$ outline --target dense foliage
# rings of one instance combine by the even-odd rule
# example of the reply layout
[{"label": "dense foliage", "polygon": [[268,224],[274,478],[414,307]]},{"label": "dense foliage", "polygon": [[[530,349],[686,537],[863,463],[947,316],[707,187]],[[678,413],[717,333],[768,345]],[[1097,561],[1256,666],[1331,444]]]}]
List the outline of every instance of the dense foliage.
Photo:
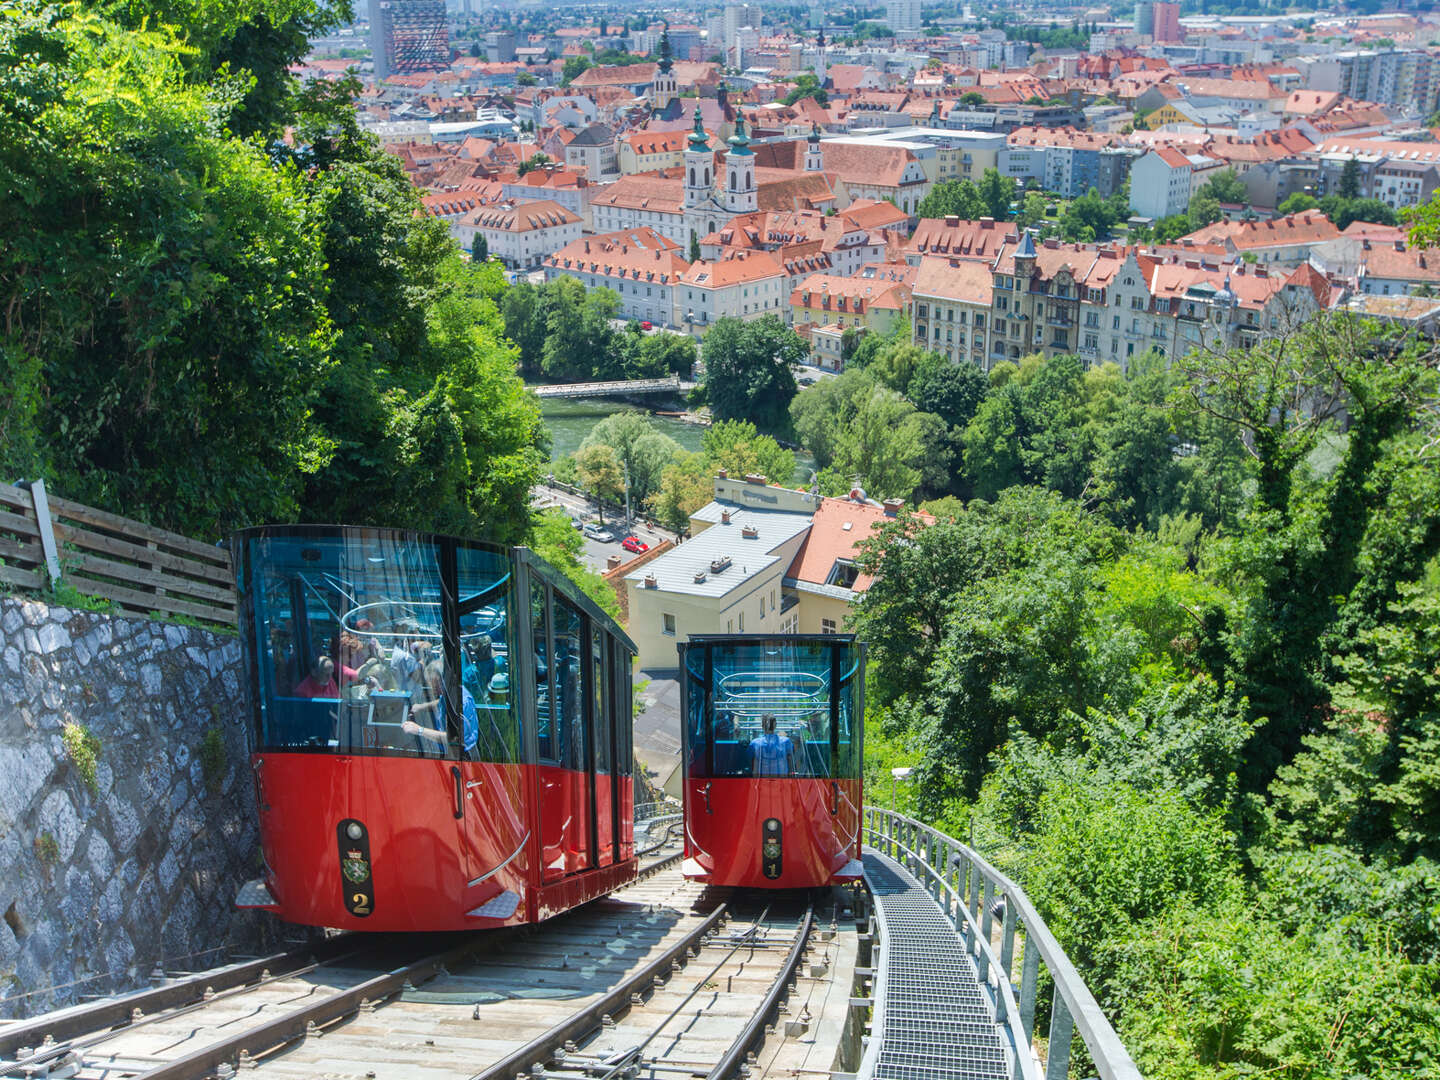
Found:
[{"label": "dense foliage", "polygon": [[0,352],[6,377],[0,395],[0,465],[8,475],[43,475],[69,497],[207,537],[248,522],[309,518],[484,531],[513,539],[526,529],[525,503],[540,460],[538,410],[516,378],[494,301],[504,286],[497,272],[464,264],[443,223],[418,214],[418,196],[397,164],[355,125],[353,81],[300,88],[287,70],[306,50],[306,37],[349,11],[283,0],[238,6],[204,2],[180,9],[134,1],[101,8],[19,0],[0,16],[0,288]]},{"label": "dense foliage", "polygon": [[1195,355],[1171,371],[1144,362],[1128,373],[1083,369],[1070,358],[1032,359],[992,380],[972,413],[958,442],[975,500],[934,503],[936,521],[902,516],[868,546],[861,563],[876,579],[855,612],[852,627],[871,643],[871,771],[915,765],[903,804],[961,836],[968,831],[1026,885],[1149,1076],[1213,1078],[1262,1074],[1334,1078],[1435,1074],[1440,1066],[1440,715],[1440,469],[1435,345],[1344,318],[1328,318],[1250,351]]},{"label": "dense foliage", "polygon": [[750,420],[762,428],[775,430],[783,427],[788,405],[798,390],[792,369],[806,360],[809,351],[803,339],[773,314],[747,321],[731,317],[718,319],[707,331],[703,341],[706,376],[700,392],[717,420]]},{"label": "dense foliage", "polygon": [[619,294],[607,288],[588,289],[575,277],[563,276],[539,287],[522,281],[508,288],[501,301],[506,336],[519,347],[521,370],[527,377],[555,381],[578,381],[653,378],[677,374],[688,376],[697,356],[695,342],[687,336],[667,333],[645,334],[637,321],[630,321],[622,331],[614,327],[621,306]]}]

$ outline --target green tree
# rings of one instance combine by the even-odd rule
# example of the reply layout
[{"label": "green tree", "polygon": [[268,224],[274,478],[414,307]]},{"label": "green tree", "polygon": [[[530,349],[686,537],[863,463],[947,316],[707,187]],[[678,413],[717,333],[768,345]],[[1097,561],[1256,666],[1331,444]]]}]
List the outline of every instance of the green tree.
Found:
[{"label": "green tree", "polygon": [[1201,188],[1197,194],[1207,193],[1219,203],[1242,204],[1248,203],[1249,199],[1246,187],[1232,167],[1215,173]]},{"label": "green tree", "polygon": [[591,59],[585,56],[573,56],[566,59],[562,67],[561,86],[568,87],[572,81],[593,66]]},{"label": "green tree", "polygon": [[620,622],[621,615],[615,590],[597,573],[585,567],[580,560],[584,550],[583,540],[579,532],[572,527],[570,517],[563,510],[554,509],[535,514],[530,532],[529,543],[532,550],[574,582],[603,610]]},{"label": "green tree", "polygon": [[659,486],[662,470],[679,455],[681,448],[674,440],[656,430],[645,415],[637,411],[625,410],[610,415],[595,425],[587,435],[580,448],[582,452],[589,446],[599,444],[612,448],[628,475],[632,501],[637,503],[649,497]]},{"label": "green tree", "polygon": [[973,108],[985,105],[987,102],[985,95],[977,91],[969,91],[961,95],[959,103],[967,108]]},{"label": "green tree", "polygon": [[488,242],[482,233],[476,231],[471,253],[473,262],[483,262],[488,260]]},{"label": "green tree", "polygon": [[732,477],[753,474],[766,476],[772,483],[790,484],[795,471],[794,453],[782,447],[772,436],[759,434],[754,424],[747,421],[732,420],[718,422],[706,429],[702,437],[702,453],[714,469],[725,469]]},{"label": "green tree", "polygon": [[617,374],[608,367],[616,352],[615,332],[610,324],[620,311],[620,297],[612,290],[601,288],[588,290],[578,279],[563,275],[546,285],[546,333],[541,360],[542,370],[547,377],[572,381],[594,377],[605,378]]},{"label": "green tree", "polygon": [[1214,196],[1202,190],[1195,195],[1191,200],[1187,216],[1192,232],[1221,220],[1222,214],[1220,204]]},{"label": "green tree", "polygon": [[518,168],[518,174],[522,176],[530,172],[540,168],[551,162],[550,156],[542,152],[536,152],[528,158],[521,162]]},{"label": "green tree", "polygon": [[701,257],[701,250],[698,236],[694,230],[691,230],[688,258],[691,263],[700,261]]},{"label": "green tree", "polygon": [[703,453],[682,452],[662,470],[658,489],[651,497],[649,503],[650,511],[663,527],[678,533],[688,531],[690,516],[712,500],[714,491],[713,468]]},{"label": "green tree", "polygon": [[[577,474],[582,487],[601,501],[617,502],[623,498],[625,488],[623,470],[619,457],[613,448],[599,443],[591,443],[576,453]],[[602,522],[604,514],[602,505],[599,512]]]},{"label": "green tree", "polygon": [[970,422],[984,397],[988,383],[984,374],[977,365],[966,362],[952,363],[938,353],[928,353],[917,365],[907,387],[907,395],[921,411],[936,414],[952,428],[962,429]]},{"label": "green tree", "polygon": [[1024,229],[1040,225],[1046,218],[1047,201],[1044,195],[1037,191],[1029,191],[1024,196],[1020,210],[1017,216],[1017,224]]},{"label": "green tree", "polygon": [[1154,228],[1154,239],[1157,244],[1170,244],[1194,230],[1190,219],[1186,214],[1178,214],[1158,220]]},{"label": "green tree", "polygon": [[923,218],[942,218],[956,214],[963,220],[974,220],[986,214],[985,202],[975,184],[968,180],[940,181],[920,202],[916,209],[916,216]]},{"label": "green tree", "polygon": [[1291,195],[1278,206],[1278,213],[1282,215],[1289,215],[1303,212],[1318,207],[1319,203],[1317,199],[1307,194],[1298,192]]},{"label": "green tree", "polygon": [[1006,178],[994,167],[985,169],[978,187],[978,192],[988,215],[998,221],[1008,220],[1011,215],[1010,207],[1014,192],[1014,183]]},{"label": "green tree", "polygon": [[1360,172],[1358,159],[1352,156],[1347,158],[1341,172],[1338,191],[1340,198],[1348,200],[1359,198],[1360,194]]},{"label": "green tree", "polygon": [[805,72],[796,77],[790,90],[782,100],[785,105],[792,105],[804,98],[811,98],[819,105],[823,107],[828,104],[828,94],[820,84],[818,79],[813,73]]},{"label": "green tree", "polygon": [[766,428],[781,428],[784,424],[789,404],[798,389],[791,368],[803,362],[808,353],[805,342],[775,315],[766,315],[757,320],[745,321],[730,317],[719,319],[705,334],[703,345],[706,396],[714,415],[721,420],[746,419]]}]

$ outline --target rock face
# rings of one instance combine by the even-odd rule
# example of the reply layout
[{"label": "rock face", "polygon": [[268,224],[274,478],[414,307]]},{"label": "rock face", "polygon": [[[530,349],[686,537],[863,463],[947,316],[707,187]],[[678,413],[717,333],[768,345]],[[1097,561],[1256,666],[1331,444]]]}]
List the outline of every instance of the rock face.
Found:
[{"label": "rock face", "polygon": [[188,626],[54,607],[17,597],[0,597],[0,953],[0,1015],[22,1016],[147,983],[155,966],[191,970],[223,964],[230,955],[273,948],[279,925],[266,913],[237,913],[231,904],[240,885],[259,870],[259,843],[245,734],[248,709],[239,645],[235,638]]}]

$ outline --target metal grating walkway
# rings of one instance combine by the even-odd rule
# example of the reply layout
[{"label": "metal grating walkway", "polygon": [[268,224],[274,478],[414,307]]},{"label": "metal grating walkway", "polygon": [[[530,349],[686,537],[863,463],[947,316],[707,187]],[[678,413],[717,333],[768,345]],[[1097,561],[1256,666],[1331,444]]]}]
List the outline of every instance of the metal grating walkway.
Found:
[{"label": "metal grating walkway", "polygon": [[879,1080],[1008,1080],[1011,1066],[990,1005],[959,936],[937,903],[907,870],[891,859],[867,848],[862,859],[881,930],[881,948],[876,968],[873,1040],[859,1074]]}]

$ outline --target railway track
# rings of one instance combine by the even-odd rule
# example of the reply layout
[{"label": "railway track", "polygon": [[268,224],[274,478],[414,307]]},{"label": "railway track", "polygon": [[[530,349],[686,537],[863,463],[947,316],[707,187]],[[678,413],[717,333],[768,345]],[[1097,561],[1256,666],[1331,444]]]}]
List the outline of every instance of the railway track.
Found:
[{"label": "railway track", "polygon": [[252,1072],[266,1077],[338,1080],[511,1080],[547,1076],[675,1080],[682,1073],[719,1080],[748,1070],[764,1042],[797,1022],[782,1015],[815,920],[803,899],[739,900],[680,878],[676,854],[651,858],[638,881],[610,897],[540,925],[482,934],[330,939],[311,952],[285,953],[0,1029],[0,1077],[72,1077],[78,1080],[200,1080]]}]

